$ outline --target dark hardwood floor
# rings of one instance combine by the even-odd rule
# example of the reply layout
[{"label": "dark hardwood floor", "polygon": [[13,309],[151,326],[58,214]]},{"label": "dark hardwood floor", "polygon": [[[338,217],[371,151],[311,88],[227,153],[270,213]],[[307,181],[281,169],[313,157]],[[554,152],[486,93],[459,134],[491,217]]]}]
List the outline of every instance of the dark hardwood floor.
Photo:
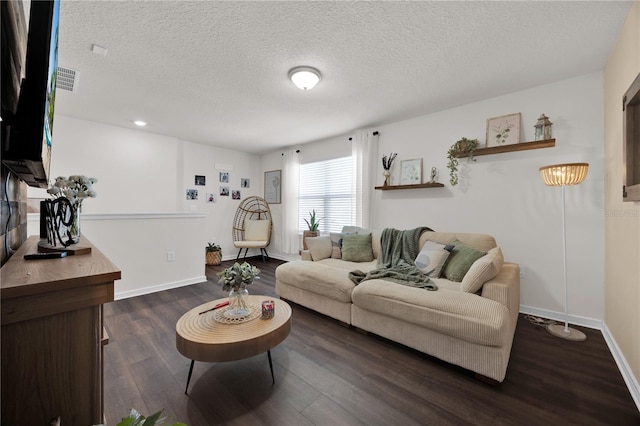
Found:
[{"label": "dark hardwood floor", "polygon": [[[188,396],[184,392],[190,361],[177,352],[175,345],[175,322],[188,310],[198,305],[227,295],[217,283],[216,272],[233,263],[224,261],[221,266],[207,267],[208,282],[105,304],[105,324],[111,340],[105,348],[105,411],[108,424],[113,425],[133,408],[147,415],[163,408],[170,421],[181,421],[190,425],[505,425],[640,425],[640,415],[600,331],[580,328],[588,337],[585,342],[569,342],[557,338],[520,317],[505,381],[495,388],[477,380],[470,372],[373,335],[366,335],[307,309],[293,304],[293,324],[290,336],[272,351],[276,384],[272,386],[266,354],[243,360],[216,364],[196,362]],[[261,279],[249,287],[250,293],[275,296],[275,268],[283,262],[272,259],[265,264],[259,257],[250,261],[262,270]]]}]

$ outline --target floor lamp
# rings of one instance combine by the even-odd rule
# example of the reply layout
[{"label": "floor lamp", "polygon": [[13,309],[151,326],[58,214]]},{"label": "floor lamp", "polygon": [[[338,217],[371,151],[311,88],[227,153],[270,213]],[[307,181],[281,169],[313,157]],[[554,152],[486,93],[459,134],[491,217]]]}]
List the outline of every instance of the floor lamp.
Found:
[{"label": "floor lamp", "polygon": [[586,335],[580,331],[569,327],[568,324],[568,298],[567,275],[566,234],[565,193],[565,186],[572,185],[577,185],[583,182],[587,175],[589,165],[586,163],[568,163],[545,166],[539,169],[542,180],[548,186],[561,186],[562,191],[562,222],[563,244],[564,287],[565,324],[551,324],[547,326],[547,330],[553,335],[569,340],[576,341],[582,341],[586,339]]}]

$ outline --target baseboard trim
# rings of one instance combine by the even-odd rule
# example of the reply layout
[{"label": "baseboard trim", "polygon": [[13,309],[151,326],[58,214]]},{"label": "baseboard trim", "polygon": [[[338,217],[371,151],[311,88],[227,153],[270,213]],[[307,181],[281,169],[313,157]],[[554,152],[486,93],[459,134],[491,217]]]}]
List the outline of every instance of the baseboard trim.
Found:
[{"label": "baseboard trim", "polygon": [[[564,313],[560,312],[537,308],[520,304],[520,311],[521,313],[533,315],[557,321],[564,322],[565,318]],[[574,315],[569,314],[568,319],[569,323],[593,329],[602,330],[603,328],[603,322],[602,320]]]},{"label": "baseboard trim", "polygon": [[604,322],[602,332],[605,340],[616,363],[619,369],[634,401],[639,411],[640,411],[640,385],[633,373],[623,354],[613,336]]},{"label": "baseboard trim", "polygon": [[203,275],[201,276],[195,277],[182,280],[155,285],[127,291],[115,292],[114,297],[115,300],[120,300],[152,293],[165,290],[181,287],[204,282],[207,281],[207,277]]}]

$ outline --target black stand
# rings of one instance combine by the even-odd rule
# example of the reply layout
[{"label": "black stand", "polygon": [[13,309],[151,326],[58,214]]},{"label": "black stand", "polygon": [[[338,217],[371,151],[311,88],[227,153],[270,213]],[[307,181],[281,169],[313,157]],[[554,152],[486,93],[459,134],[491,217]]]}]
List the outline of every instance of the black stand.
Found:
[{"label": "black stand", "polygon": [[[195,361],[196,360],[191,360],[186,387],[185,390],[185,395],[188,395],[188,389],[192,374]],[[275,378],[273,370],[272,358],[269,349],[267,352],[270,370],[272,378],[272,385],[275,385]]]}]

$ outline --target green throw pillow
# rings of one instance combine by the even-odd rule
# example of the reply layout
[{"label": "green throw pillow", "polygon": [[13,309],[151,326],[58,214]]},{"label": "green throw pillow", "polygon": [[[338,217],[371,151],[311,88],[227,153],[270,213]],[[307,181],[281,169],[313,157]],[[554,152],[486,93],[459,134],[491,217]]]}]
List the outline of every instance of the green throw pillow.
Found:
[{"label": "green throw pillow", "polygon": [[342,260],[356,262],[368,262],[373,260],[372,239],[371,234],[348,234],[343,236],[342,243]]},{"label": "green throw pillow", "polygon": [[461,282],[468,271],[476,260],[486,255],[487,253],[462,244],[460,241],[456,240],[452,249],[449,257],[442,271],[442,276],[452,281]]}]

